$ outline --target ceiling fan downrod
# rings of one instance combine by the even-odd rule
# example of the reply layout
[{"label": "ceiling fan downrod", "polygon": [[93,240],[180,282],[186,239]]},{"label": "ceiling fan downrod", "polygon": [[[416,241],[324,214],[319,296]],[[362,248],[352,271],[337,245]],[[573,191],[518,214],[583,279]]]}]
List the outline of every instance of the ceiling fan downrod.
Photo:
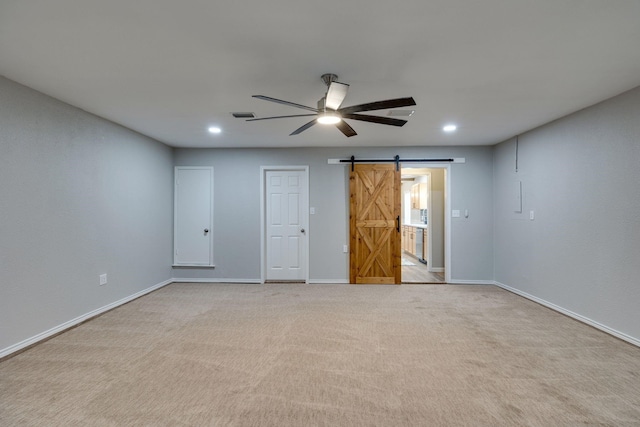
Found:
[{"label": "ceiling fan downrod", "polygon": [[323,81],[328,88],[330,86],[332,82],[337,81],[338,77],[336,74],[328,73],[321,75],[322,82]]}]

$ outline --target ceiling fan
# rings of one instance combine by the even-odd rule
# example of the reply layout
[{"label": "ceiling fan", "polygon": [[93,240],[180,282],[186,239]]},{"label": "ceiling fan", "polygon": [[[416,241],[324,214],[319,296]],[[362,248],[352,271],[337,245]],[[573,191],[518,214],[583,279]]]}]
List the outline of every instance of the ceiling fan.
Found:
[{"label": "ceiling fan", "polygon": [[262,95],[252,95],[255,98],[303,109],[314,112],[311,114],[303,114],[267,117],[250,119],[246,121],[254,121],[296,117],[316,116],[315,118],[292,132],[290,136],[299,134],[317,123],[335,125],[345,136],[350,137],[357,135],[356,131],[343,119],[348,119],[401,127],[408,121],[401,119],[355,113],[410,106],[417,105],[412,97],[400,98],[380,101],[340,108],[346,96],[349,85],[337,81],[338,76],[334,74],[325,74],[320,77],[327,86],[327,91],[324,97],[319,100],[316,108],[311,107]]}]

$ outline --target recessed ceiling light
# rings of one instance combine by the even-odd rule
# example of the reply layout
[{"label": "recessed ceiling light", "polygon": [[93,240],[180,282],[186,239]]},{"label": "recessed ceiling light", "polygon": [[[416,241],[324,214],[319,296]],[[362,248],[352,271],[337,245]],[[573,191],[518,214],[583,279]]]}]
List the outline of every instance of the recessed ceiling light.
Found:
[{"label": "recessed ceiling light", "polygon": [[445,132],[449,132],[447,133],[453,132],[457,130],[457,126],[454,124],[448,124],[444,126],[443,126],[442,130]]},{"label": "recessed ceiling light", "polygon": [[221,133],[221,128],[211,126],[213,127],[209,127],[208,130],[211,133],[216,134]]}]

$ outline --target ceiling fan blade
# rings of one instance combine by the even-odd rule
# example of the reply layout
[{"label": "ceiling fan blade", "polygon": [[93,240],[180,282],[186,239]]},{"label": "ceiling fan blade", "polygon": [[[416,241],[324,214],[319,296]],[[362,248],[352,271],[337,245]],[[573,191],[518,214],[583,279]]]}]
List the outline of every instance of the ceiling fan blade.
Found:
[{"label": "ceiling fan blade", "polygon": [[300,114],[298,115],[293,115],[275,116],[259,118],[248,119],[245,121],[257,121],[261,120],[278,119],[282,118],[299,117],[315,116],[318,114]]},{"label": "ceiling fan blade", "polygon": [[345,99],[349,86],[348,84],[341,83],[336,81],[330,82],[326,95],[325,107],[330,109],[337,110]]},{"label": "ceiling fan blade", "polygon": [[380,124],[396,126],[401,127],[408,122],[405,120],[386,117],[358,114],[341,114],[342,118],[357,120]]},{"label": "ceiling fan blade", "polygon": [[253,95],[252,97],[281,104],[304,109],[315,112],[319,111],[315,108],[306,106],[274,98],[262,95]]},{"label": "ceiling fan blade", "polygon": [[345,136],[350,137],[357,135],[355,131],[350,125],[345,122],[341,120],[341,121],[336,124],[336,126]]},{"label": "ceiling fan blade", "polygon": [[412,97],[407,97],[405,98],[401,98],[386,100],[363,104],[347,107],[339,109],[339,113],[342,115],[352,113],[364,111],[370,111],[402,107],[417,105]]},{"label": "ceiling fan blade", "polygon": [[311,121],[302,126],[291,133],[290,136],[291,136],[299,134],[312,126],[316,123],[316,120],[315,119]]}]

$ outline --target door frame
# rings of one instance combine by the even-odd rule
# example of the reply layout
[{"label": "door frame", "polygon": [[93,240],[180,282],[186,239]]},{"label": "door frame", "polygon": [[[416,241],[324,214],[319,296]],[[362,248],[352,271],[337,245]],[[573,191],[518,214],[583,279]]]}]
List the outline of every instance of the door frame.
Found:
[{"label": "door frame", "polygon": [[[444,258],[445,280],[446,283],[451,283],[451,277],[452,268],[451,259],[451,220],[450,216],[451,208],[451,198],[452,188],[451,163],[430,163],[426,166],[425,163],[419,163],[403,162],[399,165],[403,168],[419,168],[440,169],[444,169],[445,174],[444,178],[445,186],[444,215],[444,225],[445,229],[444,240]],[[429,248],[429,258],[431,255],[431,248]]]},{"label": "door frame", "polygon": [[302,221],[306,231],[305,235],[306,237],[303,242],[304,251],[305,275],[304,283],[309,284],[309,272],[310,268],[309,261],[309,243],[311,228],[309,222],[309,165],[286,165],[284,166],[260,166],[260,283],[264,284],[266,280],[267,259],[266,242],[266,209],[267,205],[266,196],[266,174],[270,171],[300,171],[304,173],[305,183],[303,187],[305,193],[303,198]]}]

